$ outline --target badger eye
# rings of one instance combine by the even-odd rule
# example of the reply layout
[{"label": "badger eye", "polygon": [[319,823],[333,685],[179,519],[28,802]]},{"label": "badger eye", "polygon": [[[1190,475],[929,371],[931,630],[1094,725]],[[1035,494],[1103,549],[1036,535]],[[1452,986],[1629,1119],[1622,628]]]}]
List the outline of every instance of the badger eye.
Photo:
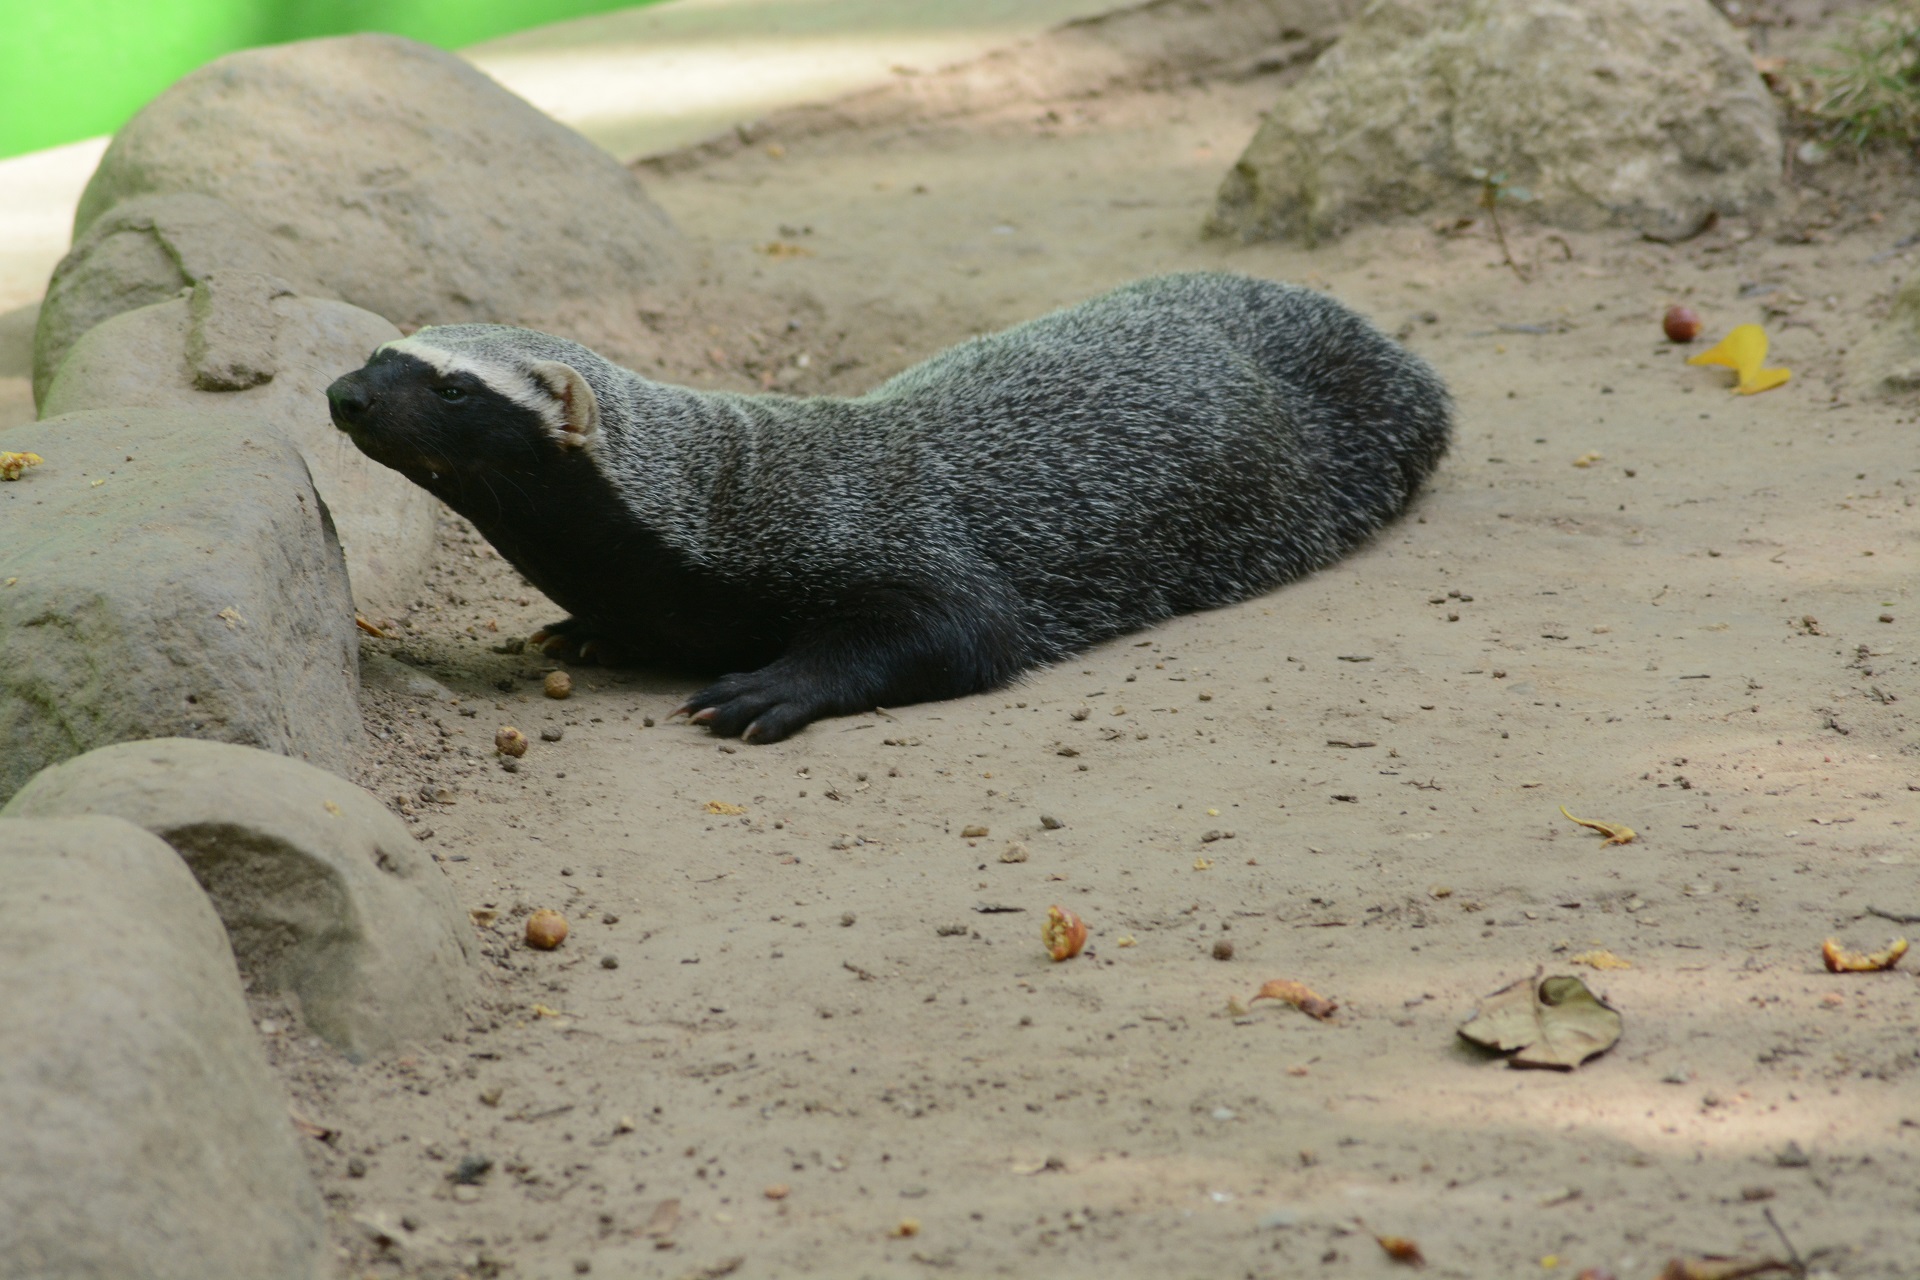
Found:
[{"label": "badger eye", "polygon": [[436,394],[449,403],[458,403],[464,401],[467,397],[467,393],[458,387],[450,386],[436,388]]}]

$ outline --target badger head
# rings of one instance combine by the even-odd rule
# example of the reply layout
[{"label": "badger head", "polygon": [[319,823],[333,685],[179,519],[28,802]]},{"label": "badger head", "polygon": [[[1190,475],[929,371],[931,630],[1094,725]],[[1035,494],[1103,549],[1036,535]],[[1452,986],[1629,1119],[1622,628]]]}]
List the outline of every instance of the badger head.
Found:
[{"label": "badger head", "polygon": [[365,366],[334,381],[326,391],[333,421],[367,455],[429,488],[476,475],[491,477],[529,471],[558,457],[591,451],[600,423],[600,400],[583,370],[597,374],[610,366],[587,348],[549,335],[499,325],[456,325],[429,328],[379,347]]}]

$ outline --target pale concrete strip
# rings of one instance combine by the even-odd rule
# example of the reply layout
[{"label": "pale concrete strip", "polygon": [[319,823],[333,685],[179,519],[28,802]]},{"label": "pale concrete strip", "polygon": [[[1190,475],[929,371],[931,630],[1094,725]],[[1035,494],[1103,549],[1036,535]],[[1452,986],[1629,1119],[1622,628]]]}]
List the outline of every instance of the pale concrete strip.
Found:
[{"label": "pale concrete strip", "polygon": [[[932,71],[1044,33],[1068,21],[1134,7],[1121,0],[702,0],[675,0],[666,4],[573,20],[489,41],[463,51],[477,66],[537,106],[625,160],[693,144],[773,110],[830,100],[888,82],[900,67]],[[0,380],[12,373],[19,336],[32,333],[27,317],[5,315],[36,304],[70,240],[73,210],[109,139],[97,138],[0,161],[0,347]]]},{"label": "pale concrete strip", "polygon": [[[80,195],[106,148],[109,139],[99,137],[0,161],[0,313],[36,303],[45,290],[51,271],[70,245],[73,215]],[[10,373],[14,361],[0,357],[0,374]]]},{"label": "pale concrete strip", "polygon": [[774,110],[836,98],[886,83],[902,68],[930,72],[1039,35],[1069,21],[1133,7],[1118,0],[837,0],[677,0],[664,5],[573,20],[489,41],[462,52],[495,79],[624,160],[687,146]]}]

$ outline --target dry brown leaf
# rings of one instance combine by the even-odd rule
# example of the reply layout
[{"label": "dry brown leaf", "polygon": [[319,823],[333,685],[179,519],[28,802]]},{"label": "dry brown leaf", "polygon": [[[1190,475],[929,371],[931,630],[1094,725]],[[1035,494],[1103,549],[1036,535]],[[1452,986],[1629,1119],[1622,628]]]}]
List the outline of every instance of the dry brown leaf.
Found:
[{"label": "dry brown leaf", "polygon": [[1560,810],[1565,817],[1577,824],[1600,832],[1607,837],[1603,842],[1601,847],[1632,842],[1636,837],[1636,832],[1630,827],[1620,824],[1580,819],[1571,814],[1565,807],[1561,805]]},{"label": "dry brown leaf", "polygon": [[304,1136],[324,1141],[332,1137],[336,1130],[331,1127],[312,1121],[289,1109],[289,1118],[296,1130]]},{"label": "dry brown leaf", "polygon": [[1597,970],[1627,970],[1633,968],[1632,964],[1606,949],[1595,949],[1570,957],[1568,963],[1584,965]]},{"label": "dry brown leaf", "polygon": [[666,1199],[656,1205],[647,1222],[640,1230],[638,1234],[656,1238],[670,1236],[678,1225],[681,1211],[681,1202],[677,1199]]},{"label": "dry brown leaf", "polygon": [[1578,978],[1565,974],[1542,979],[1538,970],[1532,978],[1519,980],[1490,995],[1467,1023],[1459,1028],[1459,1035],[1486,1048],[1513,1054],[1511,1064],[1571,1070],[1615,1044],[1624,1029],[1620,1015],[1600,1000]]},{"label": "dry brown leaf", "polygon": [[1822,945],[1822,955],[1826,968],[1832,972],[1871,972],[1889,970],[1895,967],[1909,950],[1909,942],[1903,938],[1893,940],[1879,952],[1867,954],[1850,952],[1841,948],[1835,939],[1829,938]]},{"label": "dry brown leaf", "polygon": [[1304,1013],[1319,1020],[1330,1020],[1339,1007],[1336,1002],[1323,998],[1298,981],[1286,979],[1277,979],[1266,982],[1251,999],[1256,1001],[1263,998],[1280,1000],[1292,1005]]},{"label": "dry brown leaf", "polygon": [[1672,1258],[1656,1280],[1743,1280],[1743,1278],[1781,1272],[1792,1272],[1797,1269],[1789,1262],[1776,1259],[1743,1259],[1712,1255],[1691,1259]]},{"label": "dry brown leaf", "polygon": [[1394,1236],[1375,1236],[1376,1240],[1389,1257],[1397,1262],[1417,1267],[1425,1266],[1425,1259],[1417,1243],[1409,1238]]}]

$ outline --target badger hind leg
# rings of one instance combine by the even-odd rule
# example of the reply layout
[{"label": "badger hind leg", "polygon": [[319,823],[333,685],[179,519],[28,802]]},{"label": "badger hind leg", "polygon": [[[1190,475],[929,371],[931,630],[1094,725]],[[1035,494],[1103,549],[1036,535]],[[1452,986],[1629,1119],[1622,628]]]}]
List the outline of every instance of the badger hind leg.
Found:
[{"label": "badger hind leg", "polygon": [[761,743],[779,742],[819,718],[975,693],[1002,684],[1030,664],[1014,612],[989,591],[977,594],[941,593],[913,587],[869,588],[838,602],[836,609],[805,627],[785,654],[757,671],[729,674],[691,697],[677,710],[721,736]]}]

